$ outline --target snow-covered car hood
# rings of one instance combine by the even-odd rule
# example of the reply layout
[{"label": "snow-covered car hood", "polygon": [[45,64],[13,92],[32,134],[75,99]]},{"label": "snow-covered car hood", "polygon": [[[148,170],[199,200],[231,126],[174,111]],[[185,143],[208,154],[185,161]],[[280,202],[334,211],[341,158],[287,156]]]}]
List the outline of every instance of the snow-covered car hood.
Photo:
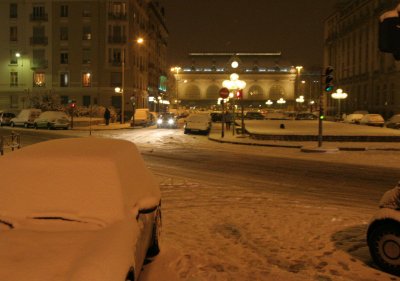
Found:
[{"label": "snow-covered car hood", "polygon": [[134,259],[134,247],[138,234],[138,229],[135,218],[115,223],[107,227],[96,230],[64,231],[42,231],[16,228],[9,230],[4,230],[4,224],[0,230],[0,280],[9,281],[17,281],[27,279],[31,281],[86,281],[90,280],[103,281],[123,281]]},{"label": "snow-covered car hood", "polygon": [[387,191],[382,197],[379,203],[379,207],[382,208],[388,208],[398,210],[400,210],[400,185],[399,185],[394,188]]}]

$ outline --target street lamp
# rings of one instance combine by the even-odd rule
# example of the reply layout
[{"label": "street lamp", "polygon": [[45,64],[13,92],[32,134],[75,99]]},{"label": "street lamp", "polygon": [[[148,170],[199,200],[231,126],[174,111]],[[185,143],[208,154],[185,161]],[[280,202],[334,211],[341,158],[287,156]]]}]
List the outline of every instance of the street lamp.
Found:
[{"label": "street lamp", "polygon": [[342,99],[346,99],[348,95],[347,93],[344,93],[342,89],[337,89],[337,91],[336,92],[331,94],[331,97],[338,100],[338,117],[340,121],[341,119],[341,103],[340,103]]},{"label": "street lamp", "polygon": [[296,102],[299,104],[298,109],[302,108],[301,107],[301,104],[304,103],[305,99],[304,101],[304,96],[300,96],[299,98],[296,98]]},{"label": "street lamp", "polygon": [[[240,91],[244,89],[246,86],[246,82],[241,80],[239,80],[239,75],[233,72],[230,76],[230,80],[224,80],[222,84],[223,86],[231,91],[236,91],[240,93],[241,94],[237,96],[239,97],[241,101],[242,121],[241,119],[242,128],[241,132],[244,133],[244,114],[243,97],[241,92]],[[235,119],[235,106],[234,102],[235,100],[233,97],[233,119]],[[233,136],[235,133],[235,120],[233,120]]]},{"label": "street lamp", "polygon": [[[171,72],[175,72],[176,74],[175,79],[176,83],[175,81],[176,93],[176,100],[178,101],[175,103],[178,104],[179,98],[179,73],[181,69],[181,67],[177,66],[171,68]],[[177,109],[178,109],[178,105],[177,104]]]},{"label": "street lamp", "polygon": [[287,101],[282,98],[281,98],[278,100],[277,101],[278,104],[283,106],[286,102]]},{"label": "street lamp", "polygon": [[297,71],[296,74],[297,72],[296,79],[296,84],[295,88],[296,86],[295,92],[296,92],[295,94],[296,98],[299,94],[299,82],[301,71],[303,68],[303,66],[297,66],[295,67]]},{"label": "street lamp", "polygon": [[268,99],[265,103],[268,107],[272,105],[273,103],[273,101],[269,100]]},{"label": "street lamp", "polygon": [[[125,120],[124,112],[125,110],[125,95],[124,91],[125,87],[125,45],[122,49],[121,60],[121,70],[122,74],[121,81],[121,88],[118,87],[114,89],[116,93],[119,93],[121,94],[121,124],[124,124]],[[143,44],[144,40],[144,39],[140,37],[134,41],[132,42],[136,42],[138,44]],[[117,92],[117,88],[120,90]],[[134,120],[134,115],[133,118]]]}]

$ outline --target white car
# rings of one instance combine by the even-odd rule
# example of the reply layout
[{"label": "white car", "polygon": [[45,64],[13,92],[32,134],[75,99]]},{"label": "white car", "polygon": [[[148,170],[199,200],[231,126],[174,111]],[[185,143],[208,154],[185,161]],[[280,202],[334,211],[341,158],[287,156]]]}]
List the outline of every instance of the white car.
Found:
[{"label": "white car", "polygon": [[57,111],[48,111],[41,113],[38,118],[35,119],[33,124],[34,128],[38,129],[39,128],[55,129],[57,128],[68,129],[70,125],[69,117],[68,116],[65,112]]},{"label": "white car", "polygon": [[41,113],[41,109],[36,109],[32,108],[30,109],[24,109],[15,117],[10,120],[10,125],[11,127],[18,126],[24,126],[25,128],[32,127],[33,127],[34,121]]},{"label": "white car", "polygon": [[193,132],[198,132],[208,134],[211,128],[211,118],[210,114],[206,113],[193,113],[195,114],[191,114],[186,118],[184,126],[184,133],[187,134]]},{"label": "white car", "polygon": [[373,261],[383,270],[394,275],[400,275],[400,194],[400,183],[398,186],[386,192],[381,199],[379,205],[380,209],[373,217],[370,222],[367,233],[367,241]]},{"label": "white car", "polygon": [[385,122],[383,117],[379,114],[367,114],[363,116],[359,122],[361,125],[378,126],[383,127]]},{"label": "white car", "polygon": [[32,145],[1,157],[2,177],[0,188],[0,280],[17,281],[25,279],[47,281],[86,281],[90,280],[103,281],[116,281],[137,280],[146,256],[155,256],[159,251],[159,238],[161,226],[160,189],[134,144],[123,140],[93,138],[82,138],[60,139]]},{"label": "white car", "polygon": [[363,118],[364,114],[354,113],[352,114],[347,115],[344,119],[344,123],[357,124],[359,124],[360,120]]}]

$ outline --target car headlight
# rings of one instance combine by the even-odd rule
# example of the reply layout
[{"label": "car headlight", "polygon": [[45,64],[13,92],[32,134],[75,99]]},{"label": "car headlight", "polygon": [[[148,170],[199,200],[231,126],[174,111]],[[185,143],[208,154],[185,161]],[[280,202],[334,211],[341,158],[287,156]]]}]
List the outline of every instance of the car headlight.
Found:
[{"label": "car headlight", "polygon": [[162,119],[158,119],[157,122],[157,124],[162,124]]},{"label": "car headlight", "polygon": [[169,119],[168,122],[168,124],[172,125],[173,123],[174,125],[174,120],[173,119]]}]

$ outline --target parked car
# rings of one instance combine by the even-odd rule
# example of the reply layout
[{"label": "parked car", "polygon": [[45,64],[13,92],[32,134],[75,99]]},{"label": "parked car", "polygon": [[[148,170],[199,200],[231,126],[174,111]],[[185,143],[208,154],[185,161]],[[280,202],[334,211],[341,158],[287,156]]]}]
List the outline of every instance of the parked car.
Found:
[{"label": "parked car", "polygon": [[387,128],[400,129],[400,114],[399,114],[392,116],[385,124],[385,125]]},{"label": "parked car", "polygon": [[268,112],[264,118],[264,119],[271,120],[287,120],[291,119],[288,115],[282,112]]},{"label": "parked car", "polygon": [[204,113],[193,113],[195,114],[191,114],[186,118],[184,126],[184,134],[187,134],[193,132],[198,132],[208,134],[211,128],[211,118],[210,114]]},{"label": "parked car", "polygon": [[6,155],[0,158],[0,165],[2,169],[2,183],[0,187],[0,265],[0,280],[14,281],[23,279],[27,276],[32,280],[52,281],[57,280],[80,281],[88,280],[105,281],[115,281],[138,280],[145,258],[158,255],[161,224],[160,190],[156,181],[144,162],[136,146],[131,142],[122,140],[98,138],[67,138],[38,143]]},{"label": "parked car", "polygon": [[135,112],[134,116],[131,117],[131,119],[130,123],[132,127],[135,126],[141,126],[145,127],[153,125],[155,122],[155,116],[151,113],[150,113],[149,109],[143,108],[138,108],[140,109],[136,109]]},{"label": "parked car", "polygon": [[314,115],[316,114],[310,113],[298,113],[295,118],[295,120],[314,120],[318,119],[318,116]]},{"label": "parked car", "polygon": [[15,114],[11,112],[4,111],[0,111],[0,126],[9,125],[11,124],[11,119],[15,117]]},{"label": "parked car", "polygon": [[359,122],[361,125],[378,126],[383,127],[385,122],[383,117],[379,114],[367,114],[363,116]]},{"label": "parked car", "polygon": [[210,114],[212,122],[221,122],[222,120],[222,114],[223,116],[222,112],[211,112]]},{"label": "parked car", "polygon": [[18,115],[10,120],[10,125],[11,127],[18,126],[24,126],[25,128],[32,127],[33,127],[34,123],[34,120],[40,115],[41,111],[40,109],[23,109]]},{"label": "parked car", "polygon": [[173,113],[164,113],[160,115],[157,120],[157,128],[177,128],[178,126],[177,120],[177,116]]},{"label": "parked car", "polygon": [[34,128],[38,129],[39,128],[43,128],[52,129],[61,128],[65,130],[66,130],[70,127],[70,123],[68,115],[64,112],[58,111],[45,111],[47,112],[42,112],[39,116],[39,117],[34,120]]},{"label": "parked car", "polygon": [[248,113],[247,111],[244,117],[244,119],[251,120],[264,120],[265,118],[263,114],[259,112],[248,111]]},{"label": "parked car", "polygon": [[398,186],[386,192],[381,199],[379,205],[379,209],[370,221],[367,232],[367,241],[370,253],[374,262],[383,270],[394,275],[400,275],[400,197],[400,183]]},{"label": "parked car", "polygon": [[359,124],[360,121],[364,115],[365,114],[352,113],[354,114],[351,114],[347,115],[343,121],[345,122],[343,123],[358,124]]}]

